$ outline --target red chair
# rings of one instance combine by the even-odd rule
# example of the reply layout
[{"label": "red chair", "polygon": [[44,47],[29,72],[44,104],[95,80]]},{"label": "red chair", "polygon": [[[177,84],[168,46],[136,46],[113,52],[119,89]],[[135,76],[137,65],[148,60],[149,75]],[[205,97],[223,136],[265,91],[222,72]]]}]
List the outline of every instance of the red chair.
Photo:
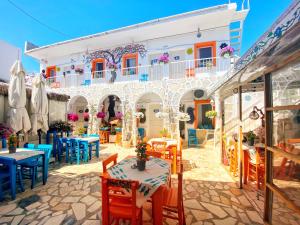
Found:
[{"label": "red chair", "polygon": [[116,154],[118,153],[114,154],[110,156],[104,160],[103,160],[102,164],[103,168],[103,173],[106,174],[107,172],[108,167],[109,169],[108,165],[112,163],[113,163],[112,166],[116,165],[117,163],[118,154]]},{"label": "red chair", "polygon": [[[104,225],[115,224],[119,224],[119,220],[121,219],[130,221],[132,225],[142,224],[142,214],[143,208],[136,208],[136,192],[139,186],[138,181],[134,181],[114,179],[108,178],[102,176],[102,224]],[[116,192],[115,189],[124,190],[130,190],[130,192],[124,191],[120,191]]]},{"label": "red chair", "polygon": [[169,218],[171,219],[178,220],[178,221],[180,225],[184,225],[186,224],[184,212],[183,197],[183,183],[182,185],[183,179],[183,164],[180,165],[180,170],[178,174],[178,187],[176,188],[172,187],[170,188],[165,188],[163,194],[163,217]]},{"label": "red chair", "polygon": [[161,152],[151,151],[146,151],[146,155],[149,156],[151,156],[157,158],[162,158],[163,154]]}]

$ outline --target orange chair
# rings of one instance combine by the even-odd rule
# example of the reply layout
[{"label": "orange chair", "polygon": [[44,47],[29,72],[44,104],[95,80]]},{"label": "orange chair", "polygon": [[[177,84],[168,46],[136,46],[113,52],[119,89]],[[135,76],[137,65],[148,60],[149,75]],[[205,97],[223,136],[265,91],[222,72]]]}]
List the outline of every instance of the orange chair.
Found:
[{"label": "orange chair", "polygon": [[255,154],[255,158],[251,158],[251,156],[248,163],[248,179],[251,178],[256,181],[257,189],[258,190],[262,189],[262,188],[264,185],[265,166],[265,161],[264,148],[256,147],[255,148],[256,152]]},{"label": "orange chair", "polygon": [[101,144],[106,143],[110,142],[109,141],[109,131],[105,131],[101,130],[99,131],[100,141]]},{"label": "orange chair", "polygon": [[117,163],[118,154],[116,154],[118,153],[114,154],[110,156],[104,160],[103,160],[102,164],[103,168],[103,173],[106,174],[107,172],[108,167],[109,169],[108,165],[112,163],[114,164],[112,166],[116,165]]},{"label": "orange chair", "polygon": [[169,158],[169,154],[167,150],[167,142],[159,141],[153,141],[152,144],[152,151],[154,151],[161,152],[164,158],[168,159]]},{"label": "orange chair", "polygon": [[184,212],[183,197],[183,192],[182,194],[183,188],[183,164],[180,164],[180,170],[178,174],[178,187],[176,188],[172,187],[170,188],[165,188],[163,194],[163,217],[178,220],[178,221],[180,225],[184,225],[186,224]]},{"label": "orange chair", "polygon": [[[130,221],[132,225],[142,224],[142,213],[143,209],[136,207],[136,192],[139,186],[138,181],[134,181],[114,179],[108,178],[102,176],[102,224],[104,225],[115,224],[119,224],[119,220],[121,219]],[[117,189],[123,189],[131,190],[129,194],[128,192],[114,191]]]},{"label": "orange chair", "polygon": [[153,151],[149,151],[147,150],[146,152],[147,156],[151,156],[157,158],[162,158],[163,154],[161,152]]},{"label": "orange chair", "polygon": [[122,134],[123,133],[119,132],[117,133],[116,134],[116,139],[115,144],[117,145],[121,145],[122,141]]}]

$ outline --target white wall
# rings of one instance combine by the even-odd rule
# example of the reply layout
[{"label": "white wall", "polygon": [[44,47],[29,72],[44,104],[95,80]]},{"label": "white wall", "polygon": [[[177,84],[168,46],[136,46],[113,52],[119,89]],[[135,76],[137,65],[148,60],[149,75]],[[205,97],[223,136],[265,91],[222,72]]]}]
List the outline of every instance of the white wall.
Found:
[{"label": "white wall", "polygon": [[21,55],[21,53],[20,49],[1,40],[0,41],[0,79],[2,79],[6,81],[9,81],[10,79],[10,69],[15,61],[19,58],[18,57],[19,51]]},{"label": "white wall", "polygon": [[[229,27],[221,27],[210,30],[202,31],[201,39],[196,37],[195,33],[185,34],[168,37],[165,37],[152,40],[148,40],[138,44],[144,44],[147,51],[146,57],[142,58],[139,54],[138,64],[143,66],[144,65],[149,65],[152,58],[160,55],[165,52],[169,52],[171,62],[175,62],[174,56],[179,56],[180,58],[176,61],[190,60],[194,60],[194,52],[190,55],[186,54],[186,50],[190,48],[194,48],[194,44],[202,42],[216,41],[216,56],[218,57],[220,52],[219,45],[224,42],[229,43]],[[90,79],[91,63],[85,63],[85,52],[82,52],[82,49],[78,49],[79,53],[60,58],[47,59],[47,63],[42,63],[40,68],[45,68],[49,66],[55,66],[59,67],[59,71],[56,72],[56,76],[61,76],[55,80],[60,82],[63,87],[65,82],[74,86],[78,86],[86,79]],[[84,69],[84,74],[80,75],[76,74],[74,69],[71,69],[71,65],[83,67]],[[228,70],[229,68],[228,59],[221,58],[217,63],[217,67],[219,65],[228,64]],[[105,46],[101,49],[112,49],[118,46]],[[66,74],[65,79],[63,76],[63,71],[70,71],[70,74]],[[117,74],[117,82],[120,78],[124,79],[124,76],[121,76],[121,74]],[[89,52],[92,52],[100,49],[89,49]],[[125,46],[125,43],[120,42],[119,46]]]}]

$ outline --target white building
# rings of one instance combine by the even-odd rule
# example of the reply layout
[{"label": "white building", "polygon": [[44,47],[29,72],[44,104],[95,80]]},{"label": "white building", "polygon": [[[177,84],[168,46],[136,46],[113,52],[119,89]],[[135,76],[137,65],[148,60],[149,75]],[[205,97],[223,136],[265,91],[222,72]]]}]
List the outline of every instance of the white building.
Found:
[{"label": "white building", "polygon": [[10,80],[10,69],[16,60],[20,57],[21,57],[20,54],[21,53],[20,49],[2,40],[0,40],[0,79],[7,82]]},{"label": "white building", "polygon": [[[78,113],[81,121],[83,121],[83,111],[88,108],[92,111],[105,112],[105,118],[109,120],[115,117],[117,112],[122,112],[124,116],[123,123],[123,139],[129,133],[133,133],[133,141],[137,135],[136,127],[144,128],[147,137],[157,137],[162,128],[161,121],[173,137],[187,136],[187,128],[211,129],[215,127],[215,122],[205,117],[205,112],[212,109],[211,99],[207,98],[206,93],[215,83],[223,78],[231,68],[235,59],[233,55],[229,57],[220,56],[221,52],[220,46],[225,44],[231,46],[235,49],[234,55],[238,55],[241,44],[243,22],[249,10],[249,5],[238,11],[236,3],[230,3],[150,21],[126,27],[40,47],[26,49],[26,54],[39,60],[41,69],[45,69],[50,86],[60,92],[69,94],[72,98],[70,102],[69,112]],[[189,113],[192,119],[189,123],[179,123],[176,117],[179,110]],[[139,121],[133,118],[137,111],[143,112],[147,118]],[[166,113],[163,119],[155,117],[155,113],[159,111]],[[168,62],[158,62],[166,58]],[[164,57],[163,53],[167,53],[169,57]]]}]

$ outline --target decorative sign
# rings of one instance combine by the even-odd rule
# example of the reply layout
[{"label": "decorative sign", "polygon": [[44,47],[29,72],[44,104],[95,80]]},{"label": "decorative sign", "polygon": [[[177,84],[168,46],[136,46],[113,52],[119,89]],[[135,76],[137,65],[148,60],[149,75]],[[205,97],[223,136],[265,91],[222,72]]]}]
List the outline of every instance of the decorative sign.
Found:
[{"label": "decorative sign", "polygon": [[202,98],[204,95],[204,91],[200,89],[196,90],[194,92],[194,97],[197,98]]}]

